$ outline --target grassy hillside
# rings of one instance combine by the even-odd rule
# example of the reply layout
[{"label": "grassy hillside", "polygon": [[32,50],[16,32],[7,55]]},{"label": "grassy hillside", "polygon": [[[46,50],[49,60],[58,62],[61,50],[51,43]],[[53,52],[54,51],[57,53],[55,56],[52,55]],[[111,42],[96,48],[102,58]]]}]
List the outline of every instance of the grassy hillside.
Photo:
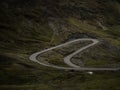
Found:
[{"label": "grassy hillside", "polygon": [[[92,38],[96,38],[101,41],[98,46],[95,46],[95,48],[91,48],[83,53],[81,58],[79,54],[77,56],[84,61],[86,66],[98,67],[102,66],[107,67],[120,67],[120,4],[119,0],[5,0],[0,2],[0,69],[1,67],[0,74],[0,89],[3,90],[45,90],[120,90],[119,82],[120,83],[120,71],[114,72],[95,72],[92,76],[87,74],[86,72],[67,71],[63,71],[45,67],[33,62],[28,59],[31,54],[37,51],[39,51],[49,47],[54,46],[67,41],[71,39],[87,37]],[[51,57],[52,60],[48,62],[50,62],[62,64],[56,60],[63,58],[55,53],[56,57]]]}]

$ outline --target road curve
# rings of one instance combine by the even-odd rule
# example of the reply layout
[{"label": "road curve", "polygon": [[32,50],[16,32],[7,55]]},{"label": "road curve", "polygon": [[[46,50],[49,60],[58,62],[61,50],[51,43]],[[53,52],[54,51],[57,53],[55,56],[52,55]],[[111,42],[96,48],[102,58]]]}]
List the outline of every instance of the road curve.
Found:
[{"label": "road curve", "polygon": [[81,39],[81,41],[88,41],[89,40],[93,42],[93,43],[86,46],[80,49],[79,49],[73,53],[64,58],[64,62],[70,66],[75,68],[79,68],[80,66],[77,65],[72,63],[71,60],[72,57],[84,50],[98,43],[99,41],[95,39]]},{"label": "road curve", "polygon": [[[69,70],[84,71],[115,71],[120,70],[120,68],[90,68],[77,66],[77,65],[72,63],[71,60],[72,57],[77,54],[88,48],[93,46],[99,42],[97,39],[81,38],[83,39],[77,39],[67,42],[63,44],[60,44],[60,45],[49,48],[35,53],[31,55],[30,55],[29,59],[34,62],[35,62],[44,66],[50,67],[58,69]],[[79,42],[77,41],[90,41],[94,42],[90,44],[81,48],[69,55],[64,58],[64,62],[68,65],[72,67],[64,67],[58,66],[48,63],[41,62],[37,60],[37,56],[39,56],[41,54],[57,48],[68,45],[69,44],[71,44],[75,42]]]}]

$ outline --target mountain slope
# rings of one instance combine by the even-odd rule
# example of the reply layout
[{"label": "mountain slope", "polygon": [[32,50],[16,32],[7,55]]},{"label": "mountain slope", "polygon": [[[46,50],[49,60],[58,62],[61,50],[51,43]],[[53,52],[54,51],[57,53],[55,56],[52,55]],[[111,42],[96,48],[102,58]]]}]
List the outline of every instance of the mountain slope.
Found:
[{"label": "mountain slope", "polygon": [[[120,4],[119,0],[61,0],[5,0],[0,2],[0,69],[1,67],[0,76],[0,89],[7,89],[11,88],[16,90],[17,89],[23,90],[36,89],[40,89],[45,90],[49,88],[50,90],[59,89],[57,88],[70,90],[81,89],[86,90],[90,89],[111,90],[120,90],[119,82],[120,84],[120,72],[97,72],[92,76],[90,76],[84,72],[61,71],[54,69],[45,67],[40,65],[36,63],[31,62],[28,58],[32,53],[54,46],[72,39],[88,37],[86,38],[98,38],[101,42],[99,45],[84,52],[80,58],[81,55],[75,56],[84,61],[86,66],[95,67],[119,67],[120,65],[120,23]],[[78,59],[75,63],[80,61]],[[76,83],[76,85],[73,84]]]}]

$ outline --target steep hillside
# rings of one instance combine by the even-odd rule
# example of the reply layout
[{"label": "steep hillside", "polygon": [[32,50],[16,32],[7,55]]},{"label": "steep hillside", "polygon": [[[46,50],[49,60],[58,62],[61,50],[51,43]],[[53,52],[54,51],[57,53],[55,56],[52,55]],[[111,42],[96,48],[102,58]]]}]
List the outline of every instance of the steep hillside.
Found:
[{"label": "steep hillside", "polygon": [[[120,90],[119,82],[120,83],[120,71],[114,72],[97,72],[92,76],[88,75],[86,72],[66,71],[57,70],[52,68],[48,68],[40,65],[29,60],[29,56],[33,53],[62,43],[68,41],[72,39],[81,38],[95,38],[101,41],[100,42],[99,45],[83,52],[82,57],[80,57],[79,53],[76,57],[84,61],[86,66],[91,67],[120,67],[120,0],[4,0],[0,2],[0,69],[1,67],[0,76],[0,89],[24,90],[34,90],[32,89],[39,90],[48,90],[46,89],[55,90],[85,90]],[[57,63],[58,56],[56,55],[55,59],[53,63]],[[75,61],[73,57],[74,64],[80,61],[79,60]]]}]

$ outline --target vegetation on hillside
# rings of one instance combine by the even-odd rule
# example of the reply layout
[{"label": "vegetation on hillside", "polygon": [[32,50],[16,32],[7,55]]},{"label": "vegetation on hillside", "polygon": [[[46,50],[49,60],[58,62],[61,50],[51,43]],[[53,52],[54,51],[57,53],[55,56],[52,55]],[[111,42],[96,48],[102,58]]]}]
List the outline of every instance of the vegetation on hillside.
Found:
[{"label": "vegetation on hillside", "polygon": [[[54,46],[72,39],[87,37],[88,38],[97,38],[102,42],[99,45],[89,49],[82,54],[83,56],[81,57],[86,64],[86,65],[91,66],[109,64],[113,67],[120,66],[120,0],[1,0],[0,3],[0,69],[1,67],[0,74],[0,89],[3,90],[35,90],[77,90],[120,90],[120,71],[114,72],[96,72],[95,71],[93,75],[89,75],[85,72],[67,71],[58,70],[42,66],[29,60],[29,56],[33,53],[40,50]],[[61,60],[62,56],[50,57],[55,58],[48,62],[57,63],[57,59]],[[53,25],[53,27],[50,26],[51,22]],[[60,61],[59,63],[64,64]],[[110,64],[109,62],[110,59]]]}]

